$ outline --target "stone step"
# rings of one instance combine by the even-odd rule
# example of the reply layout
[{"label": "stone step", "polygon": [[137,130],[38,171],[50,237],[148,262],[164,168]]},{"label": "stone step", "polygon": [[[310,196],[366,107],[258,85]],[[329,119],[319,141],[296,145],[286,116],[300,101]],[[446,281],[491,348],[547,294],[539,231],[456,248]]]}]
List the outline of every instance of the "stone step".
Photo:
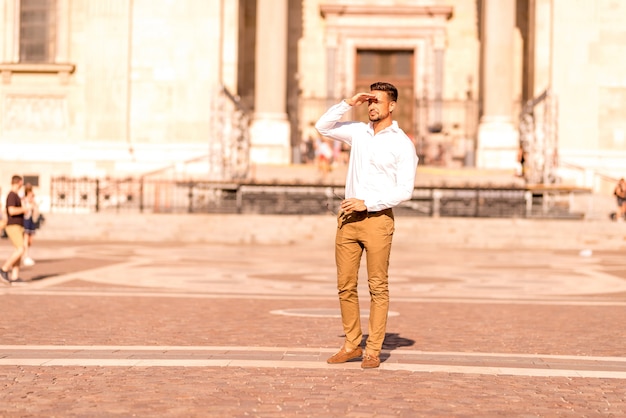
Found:
[{"label": "stone step", "polygon": [[[87,214],[51,213],[46,216],[46,222],[37,233],[36,240],[58,241],[139,242],[166,242],[228,244],[259,244],[294,245],[302,243],[314,243],[322,245],[332,245],[337,222],[333,215],[295,215],[169,214],[109,213]],[[555,220],[508,218],[443,218],[406,216],[398,215],[396,219],[396,232],[394,236],[394,245],[411,246],[418,242],[436,246],[467,248],[537,248],[559,250],[626,250],[626,223],[611,222],[608,217],[603,220]]]}]

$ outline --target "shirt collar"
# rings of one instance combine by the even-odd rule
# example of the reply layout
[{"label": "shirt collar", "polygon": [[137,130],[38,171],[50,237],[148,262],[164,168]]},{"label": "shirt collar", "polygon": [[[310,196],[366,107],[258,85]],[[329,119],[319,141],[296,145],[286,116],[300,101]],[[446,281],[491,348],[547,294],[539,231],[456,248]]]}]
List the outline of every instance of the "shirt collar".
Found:
[{"label": "shirt collar", "polygon": [[[386,131],[390,131],[396,133],[400,132],[400,129],[397,123],[397,121],[393,120],[391,125],[380,132],[381,133]],[[371,122],[368,123],[369,129],[373,136],[373,122],[369,121]]]}]

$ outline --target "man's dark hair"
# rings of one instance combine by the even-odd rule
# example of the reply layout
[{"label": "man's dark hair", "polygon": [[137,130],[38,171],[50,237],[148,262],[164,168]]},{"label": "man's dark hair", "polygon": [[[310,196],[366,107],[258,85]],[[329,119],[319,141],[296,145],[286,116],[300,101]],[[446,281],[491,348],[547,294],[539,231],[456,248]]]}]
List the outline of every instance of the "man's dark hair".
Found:
[{"label": "man's dark hair", "polygon": [[18,175],[14,175],[12,178],[11,184],[16,184],[22,181],[22,177]]},{"label": "man's dark hair", "polygon": [[378,82],[371,84],[370,89],[372,91],[382,91],[386,92],[391,101],[397,101],[398,96],[398,92],[396,87],[393,85],[389,83],[385,82]]}]

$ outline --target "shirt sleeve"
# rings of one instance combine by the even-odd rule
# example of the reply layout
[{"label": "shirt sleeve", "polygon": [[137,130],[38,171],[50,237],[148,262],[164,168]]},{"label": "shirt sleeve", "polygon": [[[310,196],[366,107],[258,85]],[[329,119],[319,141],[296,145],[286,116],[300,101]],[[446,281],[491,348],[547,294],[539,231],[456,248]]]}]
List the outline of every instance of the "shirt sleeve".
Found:
[{"label": "shirt sleeve", "polygon": [[16,194],[14,193],[10,193],[7,198],[6,206],[8,211],[9,206],[10,207],[21,207],[21,201],[20,197]]},{"label": "shirt sleeve", "polygon": [[361,122],[340,122],[340,120],[344,114],[352,108],[352,107],[344,101],[342,101],[327,110],[316,123],[315,127],[322,136],[328,137],[351,145],[354,131],[353,127]]}]

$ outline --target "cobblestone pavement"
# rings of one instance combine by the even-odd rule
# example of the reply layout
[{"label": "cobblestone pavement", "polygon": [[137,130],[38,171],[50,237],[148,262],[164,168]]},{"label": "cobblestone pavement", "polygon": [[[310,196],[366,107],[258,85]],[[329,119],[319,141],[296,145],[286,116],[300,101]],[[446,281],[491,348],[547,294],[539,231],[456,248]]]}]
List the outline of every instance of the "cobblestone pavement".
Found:
[{"label": "cobblestone pavement", "polygon": [[[583,416],[626,416],[626,260],[620,252],[601,251],[585,257],[575,251],[493,250],[430,248],[425,244],[394,246],[390,271],[392,304],[380,369],[361,370],[359,361],[330,366],[324,361],[343,344],[335,286],[332,243],[301,243],[289,245],[134,244],[39,241],[34,249],[37,265],[22,270],[26,284],[0,288],[0,417],[103,416],[320,417]],[[360,288],[365,326],[368,303],[364,266]],[[8,244],[1,243],[0,250],[8,254]]]}]

